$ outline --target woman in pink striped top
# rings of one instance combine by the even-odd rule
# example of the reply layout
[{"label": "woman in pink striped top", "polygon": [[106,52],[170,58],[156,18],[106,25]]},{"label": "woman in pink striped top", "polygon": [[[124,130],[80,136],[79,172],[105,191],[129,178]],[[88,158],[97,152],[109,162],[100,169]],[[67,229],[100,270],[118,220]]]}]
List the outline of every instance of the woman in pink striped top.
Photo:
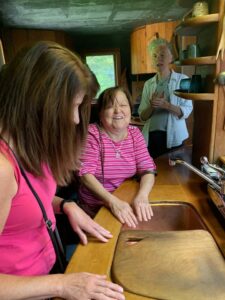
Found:
[{"label": "woman in pink striped top", "polygon": [[[122,87],[113,87],[105,90],[100,96],[98,100],[99,112],[99,120],[98,124],[89,124],[88,136],[85,150],[82,157],[82,165],[79,171],[81,178],[82,184],[79,190],[80,205],[89,215],[93,217],[102,205],[109,207],[112,212],[122,223],[126,223],[128,226],[135,227],[138,221],[147,220],[151,219],[153,213],[148,198],[149,193],[154,183],[154,175],[156,171],[156,167],[153,160],[150,156],[148,151],[142,134],[138,128],[133,126],[129,125],[131,117],[131,100],[129,95]],[[133,201],[132,206],[112,194],[117,187],[128,178],[132,177],[138,174],[141,178],[139,191]]]}]

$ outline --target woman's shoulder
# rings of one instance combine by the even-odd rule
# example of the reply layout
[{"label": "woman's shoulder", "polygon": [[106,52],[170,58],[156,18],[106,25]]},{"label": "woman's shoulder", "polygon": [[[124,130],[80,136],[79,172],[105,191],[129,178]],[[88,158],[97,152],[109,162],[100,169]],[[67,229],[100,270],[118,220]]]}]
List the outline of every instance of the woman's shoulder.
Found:
[{"label": "woman's shoulder", "polygon": [[142,133],[138,127],[133,125],[129,125],[128,127],[128,131],[133,137],[137,137],[142,135]]},{"label": "woman's shoulder", "polygon": [[4,181],[11,180],[13,180],[15,177],[14,172],[14,168],[11,161],[1,152],[0,151],[0,181],[2,181],[1,179],[4,179]]},{"label": "woman's shoulder", "polygon": [[17,162],[8,145],[5,141],[1,140],[0,141],[0,171],[5,174],[13,174],[13,177],[16,177],[16,180],[19,181],[20,175],[20,170]]},{"label": "woman's shoulder", "polygon": [[99,144],[103,139],[102,134],[100,137],[100,129],[98,124],[92,123],[94,124],[89,124],[88,129],[88,133],[87,140],[90,142],[88,143],[94,144],[92,143],[97,144],[95,143]]},{"label": "woman's shoulder", "polygon": [[5,171],[10,170],[12,170],[16,164],[15,161],[15,159],[13,159],[13,155],[8,145],[5,141],[1,140],[0,141],[0,169]]},{"label": "woman's shoulder", "polygon": [[12,164],[6,156],[5,154],[0,151],[0,161],[1,169],[0,167],[1,171],[2,169],[6,170],[9,169],[13,169],[13,168]]},{"label": "woman's shoulder", "polygon": [[155,81],[156,83],[156,75],[157,77],[156,73],[154,76],[150,78],[146,81],[145,80],[144,86],[147,87],[154,83]]},{"label": "woman's shoulder", "polygon": [[95,135],[99,134],[99,129],[97,124],[95,123],[91,123],[93,124],[89,124],[88,127],[88,133],[92,134],[91,135],[95,134]]}]

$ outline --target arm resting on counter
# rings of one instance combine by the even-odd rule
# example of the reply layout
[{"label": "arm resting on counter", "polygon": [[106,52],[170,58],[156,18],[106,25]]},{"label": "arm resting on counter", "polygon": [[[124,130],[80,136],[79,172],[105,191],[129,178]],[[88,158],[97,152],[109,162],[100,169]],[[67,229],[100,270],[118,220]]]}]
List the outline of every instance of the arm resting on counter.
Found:
[{"label": "arm resting on counter", "polygon": [[95,176],[91,174],[86,174],[81,177],[81,179],[82,183],[95,195],[100,199],[101,199],[106,207],[110,208],[111,211],[115,216],[121,223],[125,223],[129,226],[131,227],[135,227],[137,223],[137,220],[130,205],[124,201],[120,199],[111,193],[106,190],[101,183],[97,180]]},{"label": "arm resting on counter", "polygon": [[149,200],[149,194],[151,191],[155,181],[155,175],[151,174],[146,174],[141,177],[140,183],[140,187],[133,201],[133,205],[137,216],[139,221],[145,220],[144,221],[150,220],[153,215],[153,212],[150,204],[148,198]]}]

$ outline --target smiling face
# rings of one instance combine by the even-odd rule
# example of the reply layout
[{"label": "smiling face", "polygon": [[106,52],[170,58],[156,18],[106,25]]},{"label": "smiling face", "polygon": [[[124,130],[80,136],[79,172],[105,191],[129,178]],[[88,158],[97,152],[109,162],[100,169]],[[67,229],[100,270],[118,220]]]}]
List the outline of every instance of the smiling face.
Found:
[{"label": "smiling face", "polygon": [[130,122],[131,116],[131,111],[130,107],[129,102],[126,95],[123,91],[119,90],[117,90],[111,103],[109,102],[105,109],[103,109],[100,113],[100,117],[101,123],[106,132],[114,136],[114,135],[120,137],[125,136],[127,132],[127,128]]},{"label": "smiling face", "polygon": [[166,45],[159,45],[153,49],[151,54],[151,58],[153,67],[157,70],[162,70],[168,68],[170,63],[172,62],[172,55],[170,51]]}]

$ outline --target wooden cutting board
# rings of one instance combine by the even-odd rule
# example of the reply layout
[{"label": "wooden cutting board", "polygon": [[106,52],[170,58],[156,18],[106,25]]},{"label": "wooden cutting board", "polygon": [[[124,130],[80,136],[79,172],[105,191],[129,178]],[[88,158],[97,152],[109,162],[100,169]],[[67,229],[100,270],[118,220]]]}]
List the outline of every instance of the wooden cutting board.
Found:
[{"label": "wooden cutting board", "polygon": [[132,293],[156,299],[177,300],[225,300],[225,261],[215,242],[210,233],[204,230],[173,231],[161,232],[156,232],[136,231],[128,230],[120,234],[116,250],[112,267],[112,275],[115,282],[123,286],[125,290]]}]

